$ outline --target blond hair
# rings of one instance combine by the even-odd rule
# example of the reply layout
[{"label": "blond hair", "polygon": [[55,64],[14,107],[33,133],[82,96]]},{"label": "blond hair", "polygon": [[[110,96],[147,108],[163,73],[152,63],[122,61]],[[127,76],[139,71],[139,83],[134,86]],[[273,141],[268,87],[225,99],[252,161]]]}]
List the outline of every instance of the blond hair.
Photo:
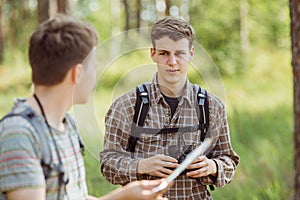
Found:
[{"label": "blond hair", "polygon": [[193,43],[194,37],[194,31],[191,25],[187,22],[180,18],[170,17],[165,17],[154,24],[151,31],[151,39],[153,47],[155,47],[155,40],[161,39],[162,37],[167,36],[171,39],[175,41],[185,38],[188,39],[189,43],[189,47],[191,48]]}]

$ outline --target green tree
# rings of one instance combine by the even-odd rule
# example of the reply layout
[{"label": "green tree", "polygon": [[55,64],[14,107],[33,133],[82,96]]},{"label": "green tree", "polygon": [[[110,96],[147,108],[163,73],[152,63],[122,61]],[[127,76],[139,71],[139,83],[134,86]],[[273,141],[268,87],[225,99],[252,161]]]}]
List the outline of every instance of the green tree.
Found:
[{"label": "green tree", "polygon": [[300,17],[300,2],[297,0],[290,0],[291,25],[292,52],[292,62],[294,77],[294,133],[295,155],[295,200],[300,199],[300,60],[300,43],[299,45],[300,37],[300,25],[299,21]]}]

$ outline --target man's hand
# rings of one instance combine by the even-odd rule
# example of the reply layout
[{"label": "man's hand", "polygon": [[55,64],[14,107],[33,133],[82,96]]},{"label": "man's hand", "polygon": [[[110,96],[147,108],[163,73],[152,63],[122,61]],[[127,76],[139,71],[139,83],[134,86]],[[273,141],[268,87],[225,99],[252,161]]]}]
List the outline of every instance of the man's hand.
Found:
[{"label": "man's hand", "polygon": [[138,168],[138,173],[143,174],[148,174],[154,176],[165,178],[170,174],[172,173],[174,168],[178,167],[179,165],[177,160],[169,156],[161,155],[156,155],[149,158],[139,161]]},{"label": "man's hand", "polygon": [[207,176],[209,175],[216,176],[217,171],[217,167],[215,162],[211,159],[209,159],[205,156],[200,156],[191,164],[186,168],[188,169],[192,169],[193,171],[188,172],[186,175],[192,178],[197,178]]},{"label": "man's hand", "polygon": [[25,188],[23,189],[19,189],[11,191],[10,191],[6,193],[7,197],[8,200],[45,200],[46,198],[46,192],[45,188]]},{"label": "man's hand", "polygon": [[166,180],[163,179],[159,179],[161,180],[155,180],[145,181],[147,180],[140,181],[136,181],[128,183],[127,185],[104,196],[99,198],[91,197],[93,196],[88,196],[87,200],[112,200],[110,199],[117,200],[167,200],[167,198],[163,198],[162,195],[168,188],[172,186],[173,182],[168,185],[163,191],[154,192],[154,190],[153,189],[159,185],[164,181]]}]

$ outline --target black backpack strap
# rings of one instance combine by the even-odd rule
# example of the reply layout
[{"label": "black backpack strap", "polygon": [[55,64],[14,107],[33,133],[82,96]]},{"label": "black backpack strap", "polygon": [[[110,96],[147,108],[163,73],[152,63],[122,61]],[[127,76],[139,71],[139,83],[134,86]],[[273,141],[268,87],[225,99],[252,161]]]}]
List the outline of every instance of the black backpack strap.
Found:
[{"label": "black backpack strap", "polygon": [[209,104],[207,91],[203,88],[199,87],[199,86],[195,84],[193,85],[196,96],[197,101],[199,106],[196,106],[196,110],[200,126],[201,125],[203,125],[201,131],[201,138],[200,136],[201,141],[204,141],[207,131],[209,127]]},{"label": "black backpack strap", "polygon": [[40,122],[35,114],[27,109],[24,110],[19,112],[12,111],[3,117],[0,121],[1,122],[6,119],[11,117],[18,116],[22,117],[23,118],[29,122],[35,130],[39,137],[40,146],[41,152],[41,164],[43,167],[43,172],[46,180],[48,178],[50,174],[54,167],[54,166],[51,165],[52,161],[52,155],[50,146],[48,142],[49,140],[46,135],[44,129],[44,127],[42,127]]},{"label": "black backpack strap", "polygon": [[135,148],[138,138],[135,133],[135,127],[142,126],[143,126],[146,117],[150,106],[150,92],[149,94],[150,88],[150,83],[144,83],[142,84],[141,84],[136,87],[136,100],[134,118],[133,116],[133,121],[131,129],[132,134],[129,137],[128,142],[128,146],[126,150],[132,153],[135,151]]},{"label": "black backpack strap", "polygon": [[150,103],[150,99],[149,86],[150,86],[149,83],[144,83],[142,84],[137,86],[136,89],[136,98],[137,96],[135,107],[135,111],[133,119],[133,122],[138,126],[143,126],[146,116],[148,112]]},{"label": "black backpack strap", "polygon": [[[203,88],[199,87],[199,86],[195,84],[193,85],[198,103],[199,106],[196,107],[197,114],[198,116],[199,124],[201,124],[203,125],[203,129],[201,129],[201,141],[203,142],[206,136],[209,126],[209,103],[207,91]],[[212,191],[216,190],[215,189],[213,185],[209,185],[209,189]]]},{"label": "black backpack strap", "polygon": [[80,147],[80,148],[82,155],[84,155],[85,147],[84,143],[83,142],[82,138],[78,130],[74,120],[68,112],[65,117],[65,119],[68,123],[69,124],[72,126],[75,131],[77,135],[78,140]]}]

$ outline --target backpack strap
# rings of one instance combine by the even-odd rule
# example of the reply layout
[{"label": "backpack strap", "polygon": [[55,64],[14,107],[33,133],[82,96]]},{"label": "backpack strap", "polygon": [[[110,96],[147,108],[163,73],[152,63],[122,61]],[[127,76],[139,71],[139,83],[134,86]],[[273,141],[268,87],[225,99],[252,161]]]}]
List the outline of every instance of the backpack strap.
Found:
[{"label": "backpack strap", "polygon": [[209,127],[209,104],[207,91],[203,88],[200,87],[196,84],[193,85],[193,86],[198,104],[200,106],[196,106],[196,110],[199,122],[200,125],[204,125],[200,127],[201,131],[201,135],[200,140],[203,142],[205,138],[207,131]]},{"label": "backpack strap", "polygon": [[[150,83],[146,82],[146,83],[141,84],[136,87],[136,98],[135,111],[133,119],[132,127],[131,128],[131,132],[135,132],[134,129],[139,126],[143,126],[146,117],[150,106],[150,92],[149,94],[150,88]],[[126,150],[132,153],[135,151],[135,147],[138,139],[138,136],[132,135],[130,135],[128,141],[128,146]]]},{"label": "backpack strap", "polygon": [[[198,115],[199,124],[203,124],[203,128],[201,130],[201,135],[200,140],[203,142],[206,136],[207,131],[209,127],[209,103],[207,91],[203,88],[200,87],[196,84],[193,85],[195,91],[196,97],[198,101],[198,107],[196,107],[197,117]],[[209,189],[212,191],[216,190],[215,189],[213,185],[209,185]]]},{"label": "backpack strap", "polygon": [[83,156],[85,151],[85,146],[83,142],[82,138],[78,130],[74,120],[68,112],[65,117],[65,119],[68,123],[69,124],[73,127],[74,130],[77,135],[78,141],[80,146],[80,150]]},{"label": "backpack strap", "polygon": [[51,172],[55,167],[51,164],[52,162],[52,155],[50,146],[48,142],[48,138],[46,134],[45,135],[44,127],[42,127],[40,121],[38,120],[36,115],[31,111],[27,109],[24,110],[19,112],[14,110],[9,113],[3,117],[0,121],[1,122],[6,119],[12,117],[18,116],[23,118],[28,121],[35,130],[39,137],[40,146],[41,154],[41,164],[43,167],[43,172],[46,180],[48,178]]},{"label": "backpack strap", "polygon": [[128,146],[126,150],[132,153],[135,151],[135,147],[140,133],[149,134],[163,134],[173,132],[191,132],[201,130],[201,138],[200,136],[201,141],[204,141],[209,125],[209,112],[208,108],[209,108],[207,91],[203,88],[202,88],[195,84],[193,86],[195,93],[196,98],[199,106],[196,106],[196,110],[199,123],[198,125],[178,128],[166,128],[160,129],[142,128],[143,125],[150,106],[150,95],[148,91],[150,91],[150,83],[145,83],[136,87],[136,100],[135,111],[131,128],[131,134],[128,140]]},{"label": "backpack strap", "polygon": [[[0,123],[4,120],[8,118],[18,116],[23,118],[28,121],[35,130],[35,131],[38,135],[40,144],[41,158],[41,166],[42,166],[45,179],[46,180],[49,178],[50,174],[53,170],[57,171],[59,174],[59,187],[58,194],[57,198],[59,198],[61,190],[62,185],[68,183],[68,177],[65,176],[65,173],[63,167],[59,164],[53,164],[52,161],[52,153],[51,148],[49,143],[49,139],[46,132],[45,133],[46,128],[41,125],[41,122],[36,115],[36,114],[31,111],[27,109],[21,111],[17,111],[17,109],[13,109],[12,111],[3,117],[0,121]],[[82,154],[83,154],[84,150],[84,146],[81,138],[74,121],[71,117],[67,112],[65,119],[74,129],[77,135]]]}]

